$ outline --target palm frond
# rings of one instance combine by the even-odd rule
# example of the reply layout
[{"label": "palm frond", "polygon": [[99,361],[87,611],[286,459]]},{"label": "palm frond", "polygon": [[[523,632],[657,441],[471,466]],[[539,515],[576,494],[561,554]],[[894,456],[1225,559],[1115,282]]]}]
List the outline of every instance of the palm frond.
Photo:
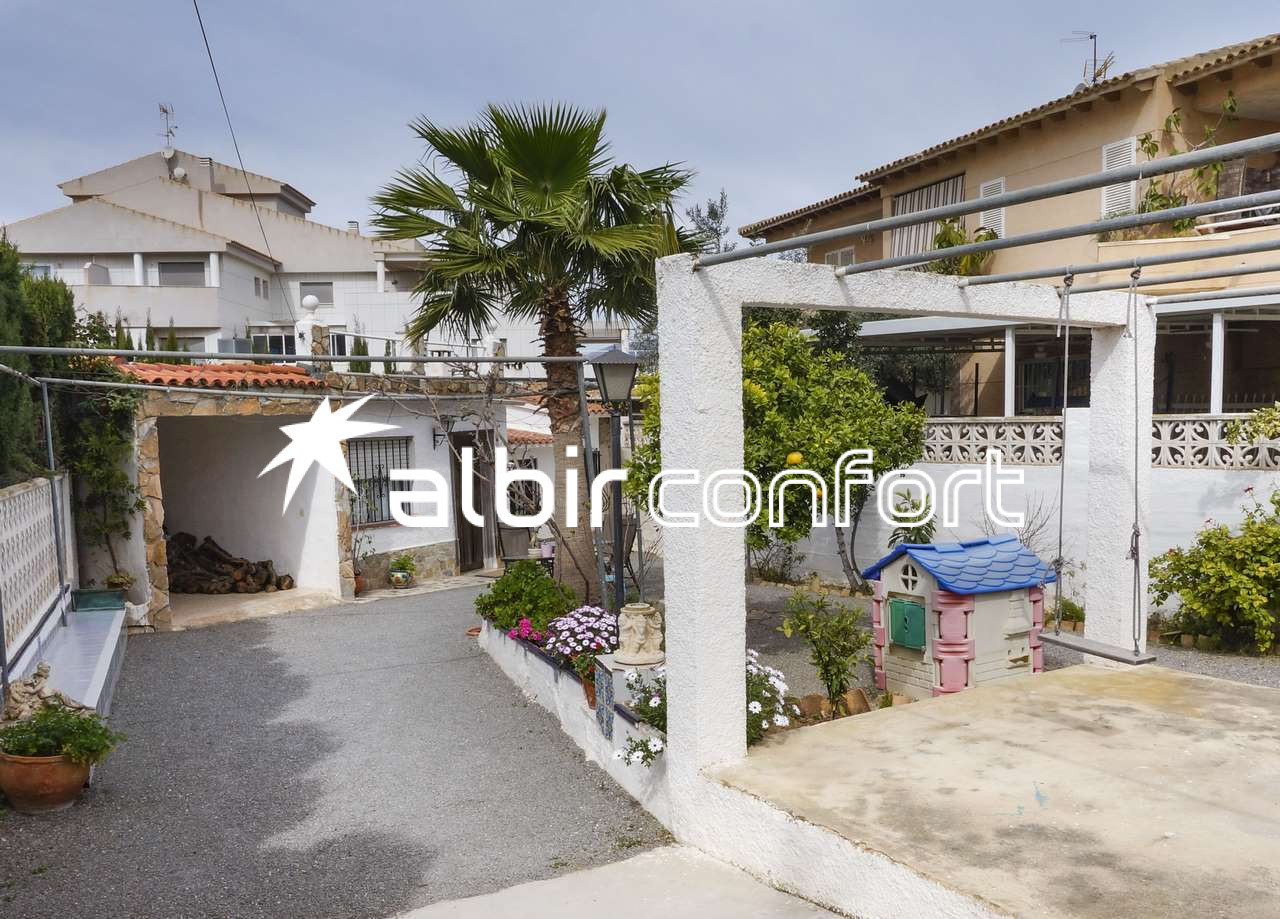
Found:
[{"label": "palm frond", "polygon": [[498,176],[498,166],[494,160],[489,134],[482,123],[469,125],[458,129],[441,128],[422,115],[410,123],[410,128],[432,148],[460,172],[473,180],[487,183],[493,181]]},{"label": "palm frond", "polygon": [[587,111],[564,105],[528,107],[490,105],[487,111],[487,119],[494,138],[494,157],[511,177],[513,195],[533,211],[551,210],[563,205],[593,173],[607,162],[607,145],[602,139],[605,111]]}]

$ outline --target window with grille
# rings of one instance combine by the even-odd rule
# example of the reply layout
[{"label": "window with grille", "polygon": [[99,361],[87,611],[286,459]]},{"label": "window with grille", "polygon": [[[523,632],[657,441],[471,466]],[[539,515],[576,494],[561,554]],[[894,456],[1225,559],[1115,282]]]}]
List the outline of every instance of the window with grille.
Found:
[{"label": "window with grille", "polygon": [[[964,193],[964,174],[892,196],[892,212],[894,216],[902,215],[960,202]],[[932,222],[894,229],[891,234],[891,256],[911,255],[930,250],[938,230],[937,222]]]},{"label": "window with grille", "polygon": [[825,254],[824,259],[825,264],[838,267],[852,264],[855,262],[854,247],[845,247]]},{"label": "window with grille", "polygon": [[[981,211],[979,217],[981,227],[993,231],[998,237],[1003,238],[1005,234],[1004,224],[1005,208],[995,208]],[[981,183],[979,187],[979,198],[987,198],[1005,193],[1005,181],[1004,176]]]},{"label": "window with grille", "polygon": [[[1131,213],[1137,209],[1136,190],[1136,182],[1130,181],[1103,187],[1101,191],[1101,216],[1105,217],[1118,214]],[[1102,172],[1111,171],[1136,164],[1136,138],[1132,137],[1102,146]]]},{"label": "window with grille", "polygon": [[410,445],[412,437],[387,437],[383,438],[361,438],[349,440],[347,444],[349,467],[355,489],[353,500],[353,524],[357,526],[391,521],[389,494],[391,490],[390,469],[410,469]]},{"label": "window with grille", "polygon": [[[519,515],[534,515],[541,506],[541,487],[538,482],[527,480],[519,480],[509,484],[507,493],[508,505],[512,512]],[[538,464],[536,458],[518,458],[511,461],[512,467],[518,469],[538,469]]]}]

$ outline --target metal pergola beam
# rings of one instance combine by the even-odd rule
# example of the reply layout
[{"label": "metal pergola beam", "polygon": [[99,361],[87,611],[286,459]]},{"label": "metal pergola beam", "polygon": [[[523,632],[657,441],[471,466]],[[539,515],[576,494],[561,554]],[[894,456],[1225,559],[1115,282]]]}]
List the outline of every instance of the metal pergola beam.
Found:
[{"label": "metal pergola beam", "polygon": [[[1113,170],[1094,173],[995,195],[837,228],[800,235],[755,246],[702,255],[695,260],[695,268],[759,257],[793,249],[962,216],[990,209],[995,209],[1175,172],[1280,149],[1280,133],[1273,133],[1232,143],[1219,145]],[[1221,210],[1231,210],[1234,206],[1223,203]]]},{"label": "metal pergola beam", "polygon": [[1185,303],[1260,296],[1271,296],[1280,295],[1280,286],[1266,286],[1251,288],[1236,288],[1220,291],[1205,291],[1193,293],[1155,297],[1149,299],[1149,303],[1159,305]]},{"label": "metal pergola beam", "polygon": [[[1140,287],[1233,277],[1259,273],[1280,272],[1280,263],[1267,263],[1259,265],[1249,265],[1162,276],[1142,277],[1132,282],[1135,286]],[[1093,285],[1073,286],[1072,290],[1073,294],[1126,289],[1130,286],[1131,281],[1117,281]]]},{"label": "metal pergola beam", "polygon": [[960,245],[847,265],[836,269],[835,274],[839,277],[891,268],[898,268],[924,264],[944,258],[952,258],[1079,237],[1192,218],[1218,212],[1224,208],[1237,207],[1256,208],[1280,204],[1280,189],[1230,198],[1159,210],[1106,218],[1090,222]]},{"label": "metal pergola beam", "polygon": [[[1256,253],[1280,251],[1280,240],[1270,239],[1259,241],[1169,254],[1119,259],[1081,265],[1063,265],[1013,272],[961,278],[957,283],[963,287],[1061,277],[1149,267],[1160,265],[1238,256]],[[1125,281],[1123,287],[1129,286]]]}]

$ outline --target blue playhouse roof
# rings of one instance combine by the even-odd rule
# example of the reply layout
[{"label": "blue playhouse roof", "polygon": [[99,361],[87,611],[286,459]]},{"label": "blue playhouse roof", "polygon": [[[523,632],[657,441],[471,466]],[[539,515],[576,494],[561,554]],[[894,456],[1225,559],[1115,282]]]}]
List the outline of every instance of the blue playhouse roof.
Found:
[{"label": "blue playhouse roof", "polygon": [[1052,568],[1010,534],[959,543],[929,544],[903,544],[863,572],[864,578],[877,579],[884,568],[905,554],[931,574],[943,589],[963,595],[999,592],[1036,586],[1056,580],[1056,575]]}]

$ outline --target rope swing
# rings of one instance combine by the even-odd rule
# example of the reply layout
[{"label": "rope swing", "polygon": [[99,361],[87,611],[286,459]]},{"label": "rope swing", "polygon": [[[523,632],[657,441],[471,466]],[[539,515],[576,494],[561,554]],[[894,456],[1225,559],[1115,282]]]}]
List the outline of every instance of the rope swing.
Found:
[{"label": "rope swing", "polygon": [[[1059,465],[1057,551],[1053,564],[1055,575],[1055,625],[1052,635],[1041,632],[1041,641],[1116,662],[1138,665],[1153,662],[1156,656],[1140,651],[1141,627],[1140,513],[1137,485],[1142,453],[1139,420],[1139,387],[1134,386],[1134,496],[1132,531],[1128,555],[1133,561],[1134,570],[1132,602],[1132,651],[1072,634],[1061,634],[1061,606],[1065,565],[1064,548],[1067,436],[1066,411],[1069,399],[1070,337],[1071,331],[1070,298],[1074,280],[1074,274],[1067,274],[1062,281],[1056,336],[1063,338],[1062,401],[1063,418],[1061,448],[1062,453]],[[1124,337],[1133,341],[1135,376],[1139,368],[1136,343],[1138,299],[1137,288],[1142,269],[1135,263],[1130,275]]]}]

